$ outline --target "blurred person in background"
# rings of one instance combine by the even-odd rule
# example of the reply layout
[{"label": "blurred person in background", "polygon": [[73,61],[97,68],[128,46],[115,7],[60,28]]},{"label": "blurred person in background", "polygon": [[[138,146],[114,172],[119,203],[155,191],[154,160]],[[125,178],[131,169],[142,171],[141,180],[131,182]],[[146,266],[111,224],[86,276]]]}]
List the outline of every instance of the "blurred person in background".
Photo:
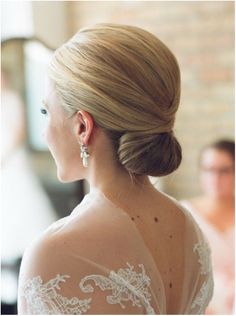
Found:
[{"label": "blurred person in background", "polygon": [[184,199],[180,201],[193,215],[206,235],[210,244],[212,250],[213,270],[215,285],[213,298],[208,307],[205,313],[212,314],[234,314],[234,298],[235,288],[234,280],[235,274],[234,270],[235,224],[235,155],[235,141],[222,139],[210,144],[204,147],[201,151],[199,159],[199,166],[201,187],[203,191],[201,195],[188,200]]},{"label": "blurred person in background", "polygon": [[15,305],[17,300],[17,282],[19,266],[24,250],[38,234],[50,224],[58,218],[52,206],[39,181],[31,167],[26,146],[26,139],[27,135],[26,131],[25,110],[23,102],[18,93],[11,88],[8,71],[2,68],[1,73],[1,142],[2,146],[1,157],[2,193],[1,216],[1,232],[2,284],[1,298],[2,304],[2,311],[7,313],[7,309]]}]

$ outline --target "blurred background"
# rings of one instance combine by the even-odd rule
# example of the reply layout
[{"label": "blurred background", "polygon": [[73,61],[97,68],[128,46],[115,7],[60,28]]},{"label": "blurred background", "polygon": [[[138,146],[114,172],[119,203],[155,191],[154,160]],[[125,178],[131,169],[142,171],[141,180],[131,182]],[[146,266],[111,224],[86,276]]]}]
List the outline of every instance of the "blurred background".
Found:
[{"label": "blurred background", "polygon": [[[1,291],[2,314],[16,314],[17,280],[20,263],[25,247],[42,231],[54,221],[69,214],[89,190],[88,183],[81,181],[65,184],[59,182],[56,175],[56,166],[41,135],[45,120],[40,113],[40,106],[43,98],[46,67],[54,50],[66,41],[81,28],[100,22],[113,22],[139,26],[153,33],[159,38],[172,50],[180,65],[182,80],[181,100],[174,130],[183,150],[183,160],[181,166],[172,175],[150,180],[160,189],[180,200],[200,196],[204,193],[199,178],[199,153],[204,146],[220,139],[234,141],[234,1],[215,1],[1,1],[1,138],[2,144],[1,167],[2,176],[1,267],[2,286]],[[230,303],[220,303],[218,310],[213,308],[209,313],[217,314],[230,314],[234,307],[232,296],[234,286],[232,283]],[[232,210],[228,224],[224,226],[225,230],[234,227]],[[234,245],[231,237],[230,256],[234,257]],[[219,230],[218,224],[214,224],[222,236],[223,229]],[[234,157],[231,162],[234,174]],[[228,200],[234,199],[232,192]],[[230,277],[234,278],[234,268]]]}]

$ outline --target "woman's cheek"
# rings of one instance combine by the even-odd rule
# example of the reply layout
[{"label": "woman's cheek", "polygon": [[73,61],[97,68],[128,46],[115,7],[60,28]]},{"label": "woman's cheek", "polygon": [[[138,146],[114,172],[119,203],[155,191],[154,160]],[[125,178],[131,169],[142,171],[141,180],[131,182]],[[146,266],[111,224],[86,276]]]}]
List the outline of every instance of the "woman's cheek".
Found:
[{"label": "woman's cheek", "polygon": [[50,129],[51,129],[49,124],[48,121],[45,125],[43,132],[43,136],[45,141],[48,146],[50,145],[51,141],[51,133]]}]

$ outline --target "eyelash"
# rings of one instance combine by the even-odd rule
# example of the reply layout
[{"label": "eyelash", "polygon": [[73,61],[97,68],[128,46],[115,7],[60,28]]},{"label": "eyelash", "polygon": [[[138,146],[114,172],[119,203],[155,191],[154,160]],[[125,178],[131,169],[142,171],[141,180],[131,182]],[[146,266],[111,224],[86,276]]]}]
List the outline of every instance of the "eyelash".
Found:
[{"label": "eyelash", "polygon": [[47,115],[48,114],[46,110],[47,109],[41,108],[40,111],[43,115]]}]

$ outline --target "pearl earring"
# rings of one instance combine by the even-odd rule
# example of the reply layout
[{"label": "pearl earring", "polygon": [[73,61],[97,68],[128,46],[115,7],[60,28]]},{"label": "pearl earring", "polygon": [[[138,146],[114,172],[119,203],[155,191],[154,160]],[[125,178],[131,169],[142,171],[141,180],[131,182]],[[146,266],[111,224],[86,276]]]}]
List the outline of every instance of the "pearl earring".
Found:
[{"label": "pearl earring", "polygon": [[82,144],[80,144],[80,148],[81,152],[80,157],[82,158],[83,164],[84,167],[88,167],[88,159],[90,155],[89,155],[88,151],[88,147]]}]

